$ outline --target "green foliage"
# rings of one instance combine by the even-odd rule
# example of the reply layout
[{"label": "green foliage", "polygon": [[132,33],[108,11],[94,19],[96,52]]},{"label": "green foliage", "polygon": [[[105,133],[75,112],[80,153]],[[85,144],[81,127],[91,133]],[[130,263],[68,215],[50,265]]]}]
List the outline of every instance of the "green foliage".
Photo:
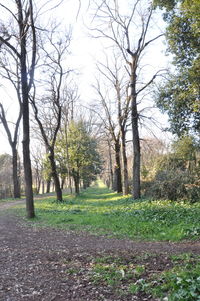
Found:
[{"label": "green foliage", "polygon": [[161,156],[157,160],[156,164],[155,169],[156,170],[154,179],[150,182],[144,182],[143,186],[144,194],[155,199],[168,199],[174,201],[181,200],[187,200],[191,202],[196,202],[200,201],[200,185],[199,181],[200,169],[198,149],[192,136],[184,136],[172,143],[172,151],[170,154]]},{"label": "green foliage", "polygon": [[51,172],[52,174],[51,169],[50,162],[48,158],[48,155],[47,155],[45,156],[44,156],[42,164],[43,165],[43,169],[42,174],[44,179],[47,180],[51,178]]},{"label": "green foliage", "polygon": [[131,197],[127,197],[111,192],[104,187],[91,187],[77,197],[68,196],[64,196],[64,202],[61,204],[54,201],[52,197],[48,199],[38,200],[35,201],[36,212],[38,217],[34,225],[57,227],[67,229],[71,229],[84,230],[93,233],[107,235],[111,237],[128,237],[132,239],[157,240],[163,240],[178,241],[186,238],[199,239],[200,207],[199,203],[192,204],[181,202],[176,203],[168,201],[151,201],[147,200],[133,201]]},{"label": "green foliage", "polygon": [[136,281],[129,286],[130,292],[134,294],[141,292],[148,294],[157,299],[164,301],[193,301],[200,300],[200,270],[199,257],[197,256],[195,257],[189,254],[182,254],[171,257],[174,268],[172,268],[164,271],[160,273],[150,273],[149,277],[141,278]]},{"label": "green foliage", "polygon": [[165,300],[172,301],[196,301],[200,300],[200,264],[196,264],[194,267],[191,263],[181,268],[175,268],[170,271],[163,273],[162,277],[160,280],[162,283],[155,289],[153,291],[155,295],[158,295],[163,297],[166,296]]},{"label": "green foliage", "polygon": [[69,161],[70,171],[73,176],[79,176],[85,182],[89,185],[92,181],[96,179],[96,175],[100,174],[101,168],[101,161],[100,156],[97,150],[97,141],[93,138],[91,136],[87,131],[86,126],[82,120],[78,122],[71,122],[69,127],[68,138],[68,143]]},{"label": "green foliage", "polygon": [[[200,42],[199,44],[200,34],[199,30],[200,24],[200,4],[199,0],[183,0],[181,1],[176,1],[180,4],[177,6],[168,13],[168,26],[167,31],[168,51],[174,55],[174,63],[177,69],[175,75],[171,73],[168,79],[159,90],[159,93],[157,97],[157,105],[163,111],[168,113],[171,126],[171,131],[179,136],[189,131],[195,132],[198,134],[200,130],[200,96],[199,92],[200,62]],[[158,1],[159,5],[165,7],[165,1]],[[172,1],[166,1],[167,5]]]},{"label": "green foliage", "polygon": [[155,178],[152,182],[144,182],[143,186],[143,190],[146,197],[148,196],[154,199],[168,199],[172,201],[182,200],[186,200],[191,202],[196,202],[200,201],[200,183],[195,178],[188,174],[188,172],[179,169],[174,170],[170,170],[158,171]]},{"label": "green foliage", "polygon": [[177,134],[179,137],[184,134],[190,132],[195,132],[198,134],[200,130],[200,119],[199,112],[200,108],[199,95],[199,87],[195,85],[196,80],[191,77],[184,69],[178,75],[174,75],[170,74],[169,80],[168,80],[160,86],[158,93],[156,96],[156,105],[160,108],[162,112],[167,112],[169,119],[170,125],[170,129],[173,134]]}]

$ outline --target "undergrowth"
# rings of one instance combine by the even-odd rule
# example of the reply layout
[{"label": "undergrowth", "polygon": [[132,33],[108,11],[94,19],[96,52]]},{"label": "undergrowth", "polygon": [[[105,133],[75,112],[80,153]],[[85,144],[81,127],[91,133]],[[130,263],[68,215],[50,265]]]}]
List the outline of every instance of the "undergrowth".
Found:
[{"label": "undergrowth", "polygon": [[153,201],[144,199],[138,200],[134,200],[129,196],[125,196],[112,192],[106,188],[97,186],[88,189],[82,193],[77,197],[70,195],[64,195],[64,202],[56,202],[53,196],[35,201],[35,205],[37,218],[29,223],[41,226],[49,226],[74,230],[86,230],[93,233],[116,237],[120,238],[125,237],[132,239],[145,240],[156,240],[179,241],[184,239],[188,239],[192,240],[199,239],[200,235],[200,203],[191,204],[186,202],[173,202],[168,200],[164,201]]}]

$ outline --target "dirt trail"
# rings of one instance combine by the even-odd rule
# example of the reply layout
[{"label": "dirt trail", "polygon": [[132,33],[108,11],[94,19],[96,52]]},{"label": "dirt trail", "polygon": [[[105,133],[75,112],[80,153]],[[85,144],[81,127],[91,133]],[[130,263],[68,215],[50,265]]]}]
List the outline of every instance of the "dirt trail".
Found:
[{"label": "dirt trail", "polygon": [[[95,301],[102,300],[106,301],[137,300],[154,300],[135,296],[125,297],[115,295],[110,288],[95,285],[85,277],[88,272],[92,259],[98,256],[103,256],[106,254],[125,257],[136,256],[146,253],[155,255],[157,259],[157,265],[167,265],[169,254],[188,253],[200,254],[200,242],[186,242],[182,243],[162,242],[137,242],[129,240],[110,239],[105,237],[100,237],[83,232],[68,231],[45,228],[37,228],[33,226],[27,226],[26,222],[6,210],[17,204],[22,204],[25,200],[21,200],[0,204],[0,301],[20,301],[24,300],[49,301],[53,300],[60,301]],[[79,274],[76,278],[66,272],[69,262],[78,263]]]}]

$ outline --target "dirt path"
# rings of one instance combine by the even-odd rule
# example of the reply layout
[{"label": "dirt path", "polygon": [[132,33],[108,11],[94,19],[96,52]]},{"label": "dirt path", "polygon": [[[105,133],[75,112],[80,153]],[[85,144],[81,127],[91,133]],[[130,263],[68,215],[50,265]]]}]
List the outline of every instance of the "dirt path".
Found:
[{"label": "dirt path", "polygon": [[[157,268],[169,264],[169,254],[186,253],[184,252],[200,254],[200,243],[179,243],[157,242],[136,242],[128,240],[110,239],[87,234],[86,232],[78,233],[71,231],[56,230],[48,228],[42,229],[33,227],[29,227],[21,220],[5,210],[17,204],[25,202],[20,200],[7,203],[0,204],[0,301],[19,301],[24,300],[49,301],[53,300],[60,301],[93,301],[102,300],[106,301],[135,300],[154,300],[150,298],[134,296],[119,296],[114,293],[112,289],[104,285],[99,286],[93,283],[90,278],[91,262],[97,257],[101,257],[109,254],[113,256],[120,256],[128,259],[140,256],[145,253],[153,254],[156,259],[156,263]],[[76,267],[77,271],[76,277],[68,272],[70,267]]]}]

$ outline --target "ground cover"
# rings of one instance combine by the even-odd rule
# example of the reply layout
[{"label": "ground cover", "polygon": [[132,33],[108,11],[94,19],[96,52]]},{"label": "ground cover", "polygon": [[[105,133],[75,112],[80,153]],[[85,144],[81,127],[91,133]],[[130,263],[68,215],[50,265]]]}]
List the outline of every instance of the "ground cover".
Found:
[{"label": "ground cover", "polygon": [[126,237],[131,239],[144,240],[155,240],[180,241],[186,239],[197,240],[200,236],[200,203],[191,204],[186,202],[172,202],[168,200],[164,201],[140,200],[134,200],[129,196],[123,196],[116,193],[112,192],[103,186],[90,188],[77,197],[65,194],[63,203],[56,202],[52,196],[38,200],[35,203],[37,217],[34,222],[35,225],[44,226],[51,226],[65,229],[78,230],[86,230],[99,235],[100,234],[121,238]]}]

